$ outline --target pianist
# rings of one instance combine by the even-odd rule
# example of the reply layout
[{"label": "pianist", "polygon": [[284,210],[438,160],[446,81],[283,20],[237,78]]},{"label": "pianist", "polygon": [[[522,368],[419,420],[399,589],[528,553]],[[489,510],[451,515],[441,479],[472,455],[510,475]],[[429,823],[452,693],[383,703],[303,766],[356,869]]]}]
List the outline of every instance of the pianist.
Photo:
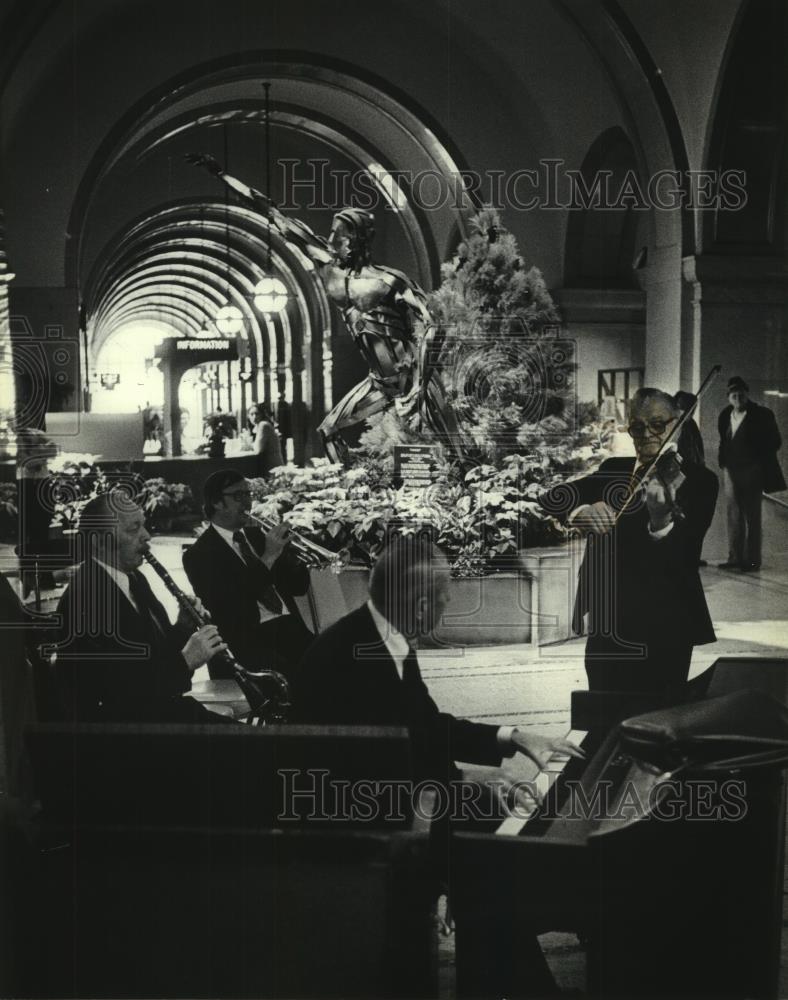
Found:
[{"label": "pianist", "polygon": [[[428,539],[413,536],[397,539],[380,555],[370,578],[370,600],[323,632],[307,651],[296,680],[294,699],[295,721],[325,724],[406,726],[411,736],[414,778],[438,783],[458,781],[460,774],[454,761],[494,765],[519,750],[543,767],[555,752],[580,757],[584,753],[567,740],[550,738],[511,727],[498,727],[459,719],[439,711],[420,675],[417,651],[421,640],[435,628],[448,601],[449,569],[444,555]],[[512,942],[519,968],[528,971],[519,995],[536,997],[554,994],[555,986],[533,930]],[[448,827],[445,822],[432,826],[433,861],[438,882],[448,880],[447,857]],[[500,932],[497,937],[512,931],[496,904],[482,923]],[[455,908],[458,930],[469,924],[469,915]],[[467,812],[449,819],[473,819]]]},{"label": "pianist", "polygon": [[[642,483],[640,478],[681,414],[672,397],[656,388],[639,389],[633,398],[627,430],[633,440],[637,458],[609,458],[594,474],[554,489],[541,498],[542,505],[588,538],[580,570],[573,619],[574,631],[581,633],[585,614],[589,614],[585,662],[590,690],[649,692],[670,698],[687,681],[693,646],[716,641],[698,570],[702,543],[714,513],[718,489],[717,477],[703,465],[697,449],[686,453],[678,477],[669,477],[667,487],[655,476]],[[619,510],[631,491],[634,496],[619,518]],[[679,454],[685,451],[679,439]]]},{"label": "pianist", "polygon": [[452,780],[458,774],[453,760],[499,766],[503,757],[521,751],[542,767],[554,753],[580,754],[579,750],[563,739],[553,739],[511,727],[475,723],[439,712],[420,674],[417,651],[421,640],[436,627],[448,602],[449,569],[444,554],[424,537],[407,536],[397,539],[382,553],[371,572],[369,601],[331,626],[312,643],[303,660],[296,681],[294,708],[297,721],[326,724],[407,726],[410,730],[416,779]]}]

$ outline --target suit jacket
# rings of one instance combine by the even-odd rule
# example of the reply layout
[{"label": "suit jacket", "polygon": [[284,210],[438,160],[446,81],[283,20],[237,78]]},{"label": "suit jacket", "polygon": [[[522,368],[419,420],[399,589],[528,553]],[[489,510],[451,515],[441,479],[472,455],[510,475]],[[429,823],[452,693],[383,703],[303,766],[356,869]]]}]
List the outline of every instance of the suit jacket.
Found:
[{"label": "suit jacket", "polygon": [[[213,622],[239,662],[249,670],[265,668],[266,660],[259,633],[260,617],[258,599],[265,588],[273,583],[290,613],[304,624],[293,598],[305,594],[309,586],[309,572],[292,552],[285,551],[276,561],[270,570],[260,561],[254,566],[247,566],[213,527],[209,526],[183,554],[183,565],[194,591],[211,614]],[[252,549],[261,557],[265,550],[265,535],[258,527],[243,529]]]},{"label": "suit jacket", "polygon": [[736,452],[745,462],[735,460],[730,425],[732,406],[725,407],[718,417],[718,429],[720,437],[718,460],[720,468],[727,468],[735,477],[738,473],[746,479],[758,480],[753,484],[768,493],[786,489],[786,484],[776,454],[783,442],[772,411],[749,400],[746,406],[746,417],[740,425],[735,436]]},{"label": "suit jacket", "polygon": [[[608,628],[613,610],[618,634],[631,641],[646,642],[671,636],[679,644],[695,645],[716,641],[698,570],[703,540],[713,517],[718,491],[718,479],[709,469],[684,463],[682,470],[687,478],[677,492],[677,501],[684,514],[683,520],[675,520],[671,531],[662,540],[650,537],[648,510],[644,499],[634,499],[609,536],[589,537],[581,566],[573,619],[574,631],[581,632],[583,614],[589,612],[589,634],[600,634]],[[623,504],[635,465],[635,458],[612,458],[604,461],[597,472],[549,492],[539,499],[546,510],[564,519],[578,506],[603,501],[617,509]]]},{"label": "suit jacket", "polygon": [[77,571],[60,600],[58,612],[62,619],[57,638],[55,670],[66,712],[79,722],[108,722],[191,721],[199,707],[192,700],[180,697],[191,687],[190,673],[181,652],[187,637],[169,623],[165,610],[153,595],[145,581],[154,613],[163,627],[150,631],[143,618],[100,565],[88,559]]},{"label": "suit jacket", "polygon": [[459,719],[439,711],[419,673],[417,685],[409,695],[385,644],[381,638],[366,604],[342,618],[319,636],[307,651],[296,677],[293,692],[294,722],[341,725],[408,726],[411,737],[415,777],[445,781],[455,775],[454,760],[493,765],[501,764],[502,754],[497,739],[497,727]]}]

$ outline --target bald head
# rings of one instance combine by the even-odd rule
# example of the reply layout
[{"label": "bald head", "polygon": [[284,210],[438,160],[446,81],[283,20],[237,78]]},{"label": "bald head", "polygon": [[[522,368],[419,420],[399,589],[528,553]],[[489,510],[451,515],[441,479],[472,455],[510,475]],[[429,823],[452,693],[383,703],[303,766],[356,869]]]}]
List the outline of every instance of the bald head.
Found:
[{"label": "bald head", "polygon": [[149,548],[150,535],[146,529],[143,511],[125,490],[112,490],[94,497],[85,505],[80,514],[79,531],[83,539],[86,553],[93,556],[125,573],[130,573],[139,568]]},{"label": "bald head", "polygon": [[398,537],[384,549],[373,568],[370,579],[370,597],[377,610],[400,632],[410,640],[428,634],[437,626],[448,600],[449,567],[445,555],[429,538],[421,534]]}]

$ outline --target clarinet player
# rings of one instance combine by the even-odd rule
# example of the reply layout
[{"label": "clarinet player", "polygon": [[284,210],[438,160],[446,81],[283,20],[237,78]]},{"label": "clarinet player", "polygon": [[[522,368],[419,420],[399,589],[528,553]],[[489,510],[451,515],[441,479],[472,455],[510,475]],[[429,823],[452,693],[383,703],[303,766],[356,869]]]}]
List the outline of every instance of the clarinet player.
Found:
[{"label": "clarinet player", "polygon": [[187,696],[195,669],[228,649],[215,625],[208,624],[195,631],[183,611],[173,627],[140,568],[147,552],[149,540],[142,511],[123,491],[116,490],[94,497],[81,512],[78,540],[84,560],[63,595],[57,610],[62,620],[55,647],[55,675],[64,713],[76,722],[228,722]]}]

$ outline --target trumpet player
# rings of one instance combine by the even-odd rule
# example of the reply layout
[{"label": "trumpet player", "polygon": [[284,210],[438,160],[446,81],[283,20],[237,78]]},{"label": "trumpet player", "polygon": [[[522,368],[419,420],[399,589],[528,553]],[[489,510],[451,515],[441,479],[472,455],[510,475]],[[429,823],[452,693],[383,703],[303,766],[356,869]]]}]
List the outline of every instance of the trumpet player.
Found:
[{"label": "trumpet player", "polygon": [[[278,525],[266,532],[251,523],[251,497],[248,481],[234,470],[221,470],[208,477],[203,486],[203,507],[209,526],[183,555],[183,565],[194,591],[208,610],[237,661],[249,671],[274,670],[288,676],[313,639],[293,599],[308,592],[309,572],[292,547],[290,530],[284,525]],[[211,677],[226,677],[225,664],[214,662],[208,664]]]},{"label": "trumpet player", "polygon": [[192,624],[181,614],[174,627],[139,569],[147,553],[150,536],[145,527],[143,511],[122,491],[112,491],[95,497],[82,509],[77,539],[83,561],[62,597],[58,608],[61,624],[55,645],[55,675],[65,714],[79,722],[227,722],[184,695],[190,690],[193,671],[227,647],[215,625],[209,623],[195,632]]}]

